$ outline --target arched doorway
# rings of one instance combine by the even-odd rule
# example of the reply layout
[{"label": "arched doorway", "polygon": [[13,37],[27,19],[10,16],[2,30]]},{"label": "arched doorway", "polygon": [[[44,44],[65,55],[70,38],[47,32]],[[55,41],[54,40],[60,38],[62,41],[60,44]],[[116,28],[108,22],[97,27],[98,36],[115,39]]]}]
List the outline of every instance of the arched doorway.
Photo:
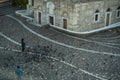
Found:
[{"label": "arched doorway", "polygon": [[38,12],[39,24],[41,24],[41,12]]},{"label": "arched doorway", "polygon": [[62,27],[65,29],[67,29],[68,25],[68,13],[66,11],[63,13],[62,22]]},{"label": "arched doorway", "polygon": [[54,17],[53,16],[49,16],[49,23],[52,25],[54,25]]},{"label": "arched doorway", "polygon": [[105,25],[108,26],[110,25],[111,21],[111,9],[109,7],[106,12],[105,21]]},{"label": "arched doorway", "polygon": [[63,28],[66,29],[67,29],[67,19],[63,18]]},{"label": "arched doorway", "polygon": [[54,12],[55,6],[53,2],[47,2],[47,7],[49,12],[48,17],[48,23],[52,25],[56,24],[55,23],[55,19]]}]

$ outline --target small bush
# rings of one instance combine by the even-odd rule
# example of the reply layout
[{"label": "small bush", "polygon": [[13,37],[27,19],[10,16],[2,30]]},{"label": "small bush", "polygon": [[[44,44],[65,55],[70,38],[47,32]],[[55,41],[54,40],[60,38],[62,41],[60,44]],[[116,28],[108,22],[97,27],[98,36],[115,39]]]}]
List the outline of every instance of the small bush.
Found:
[{"label": "small bush", "polygon": [[19,8],[24,9],[26,8],[26,4],[28,3],[28,0],[12,0],[12,5]]}]

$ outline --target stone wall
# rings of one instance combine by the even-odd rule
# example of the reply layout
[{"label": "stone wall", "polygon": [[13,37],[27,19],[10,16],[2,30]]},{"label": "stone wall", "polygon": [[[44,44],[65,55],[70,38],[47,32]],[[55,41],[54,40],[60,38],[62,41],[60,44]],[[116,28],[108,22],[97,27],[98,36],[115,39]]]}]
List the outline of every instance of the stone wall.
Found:
[{"label": "stone wall", "polygon": [[[78,13],[79,13],[78,24],[79,28],[78,26],[79,31],[84,31],[91,30],[97,28],[98,28],[104,25],[104,21],[101,19],[105,18],[102,16],[104,16],[103,12],[104,2],[102,1],[98,2],[91,2],[87,3],[75,4],[78,5],[78,10],[79,8]],[[95,21],[94,23],[94,15],[96,10],[99,10],[100,12],[100,21],[96,23]]]},{"label": "stone wall", "polygon": [[[54,19],[55,23],[55,27],[56,26],[63,28],[63,21],[62,23],[63,18],[67,19],[67,29],[72,31],[79,32],[87,31],[106,26],[105,22],[106,18],[105,15],[106,17],[106,11],[109,7],[110,8],[111,16],[111,20],[110,24],[112,24],[120,21],[120,19],[116,18],[116,10],[117,8],[120,4],[119,2],[120,0],[116,0],[102,1],[104,0],[98,1],[96,1],[92,2],[94,1],[84,3],[80,2],[81,3],[73,3],[70,1],[68,1],[68,2],[64,0],[65,1],[55,0],[51,0],[47,1],[43,0],[35,0],[34,5],[34,13],[35,21],[38,22],[39,22],[38,13],[39,12],[43,13],[42,14],[41,20],[42,19],[41,25],[49,24],[49,20],[48,16],[53,16],[55,20]],[[96,10],[99,10],[100,15],[100,19],[99,22],[94,22],[94,15]],[[54,9],[51,8],[54,7]]]},{"label": "stone wall", "polygon": [[[111,11],[111,23],[109,24],[112,24],[120,21],[120,19],[116,18],[116,10],[117,8],[120,4],[119,2],[120,0],[114,0],[116,1],[111,1],[103,2],[105,1],[94,2],[84,3],[76,4],[76,5],[78,9],[79,16],[78,20],[78,24],[79,28],[78,26],[79,31],[85,31],[92,30],[98,28],[104,27],[105,25],[105,21],[106,11],[109,7],[111,9],[110,13]],[[101,11],[99,12],[100,14],[100,21],[98,22],[94,22],[94,14],[96,10],[97,10]]]}]

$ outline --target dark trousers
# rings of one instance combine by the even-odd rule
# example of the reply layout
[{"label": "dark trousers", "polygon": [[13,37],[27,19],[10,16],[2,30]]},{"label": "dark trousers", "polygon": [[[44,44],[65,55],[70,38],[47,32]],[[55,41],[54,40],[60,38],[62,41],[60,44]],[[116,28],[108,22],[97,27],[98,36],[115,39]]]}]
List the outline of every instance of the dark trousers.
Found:
[{"label": "dark trousers", "polygon": [[22,53],[25,49],[25,43],[23,43],[21,44],[22,48]]}]

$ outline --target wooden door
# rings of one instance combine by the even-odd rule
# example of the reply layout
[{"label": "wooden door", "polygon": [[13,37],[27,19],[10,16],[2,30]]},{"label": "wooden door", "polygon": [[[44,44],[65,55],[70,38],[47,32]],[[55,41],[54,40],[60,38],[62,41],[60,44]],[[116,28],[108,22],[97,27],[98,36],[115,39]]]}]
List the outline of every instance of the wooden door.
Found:
[{"label": "wooden door", "polygon": [[39,24],[41,24],[41,12],[39,12],[38,16],[39,14]]},{"label": "wooden door", "polygon": [[54,19],[51,15],[49,18],[51,20],[49,20],[51,25],[54,25]]},{"label": "wooden door", "polygon": [[67,19],[63,19],[63,28],[66,29],[67,29]]},{"label": "wooden door", "polygon": [[110,14],[109,12],[106,16],[106,25],[107,27],[110,23]]}]

